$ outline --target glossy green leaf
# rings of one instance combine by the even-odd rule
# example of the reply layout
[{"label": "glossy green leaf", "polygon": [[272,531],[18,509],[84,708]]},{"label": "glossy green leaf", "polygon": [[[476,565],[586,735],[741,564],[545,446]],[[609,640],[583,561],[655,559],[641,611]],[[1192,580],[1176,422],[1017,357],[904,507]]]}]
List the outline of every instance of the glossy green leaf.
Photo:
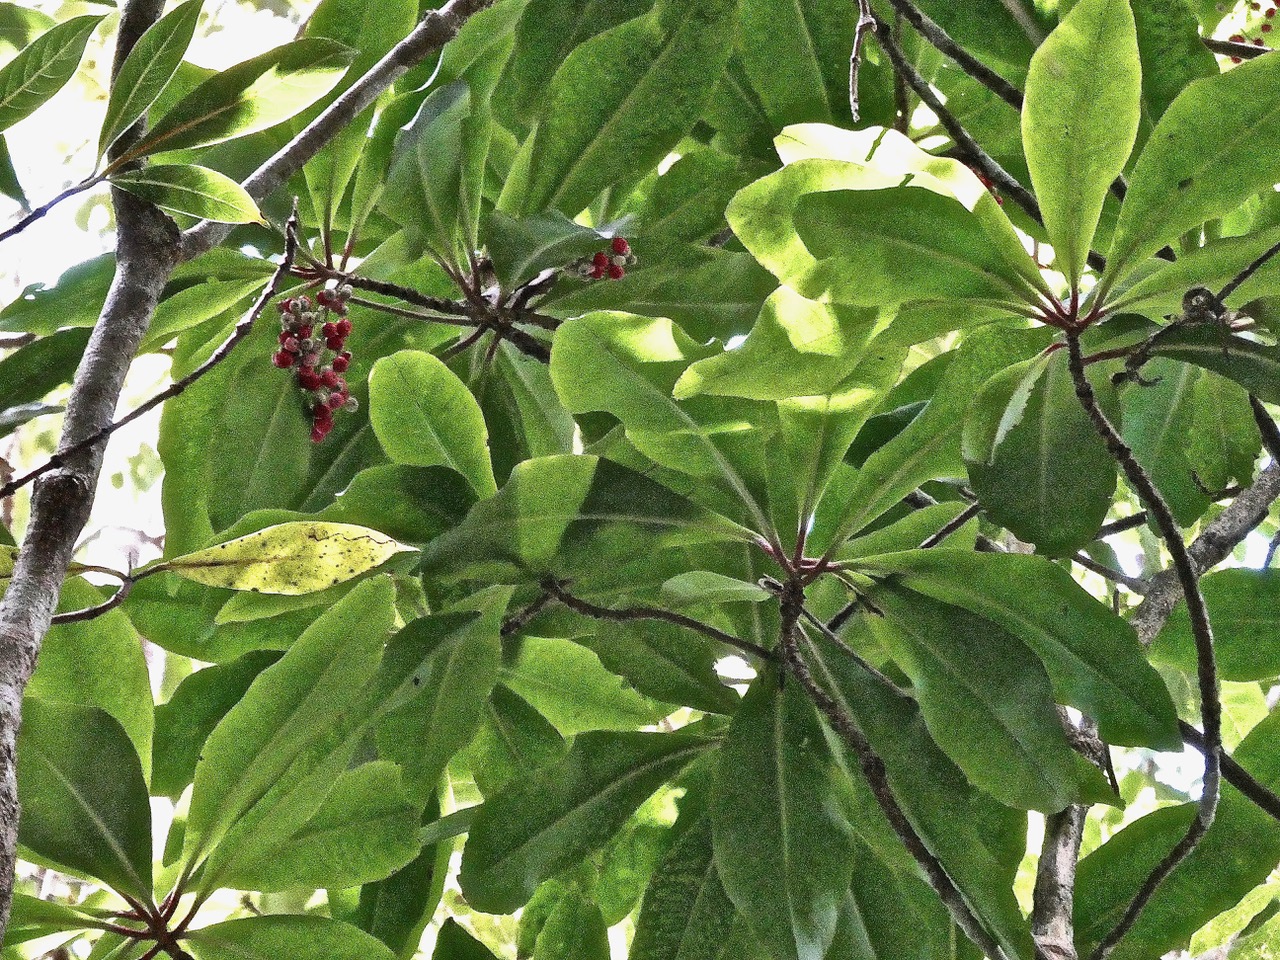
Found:
[{"label": "glossy green leaf", "polygon": [[[1218,570],[1207,574],[1201,579],[1201,586],[1214,628],[1216,649],[1222,678],[1233,681],[1260,680],[1280,675],[1280,644],[1272,625],[1280,612],[1280,570],[1241,569]],[[1185,670],[1195,670],[1195,649],[1188,615],[1184,604],[1180,602],[1154,643],[1151,653],[1156,662],[1171,663]]]},{"label": "glossy green leaf", "polygon": [[[965,424],[964,451],[970,482],[985,512],[996,522],[1051,556],[1069,554],[1091,541],[1111,506],[1117,480],[1116,464],[1077,398],[1065,355],[1060,351],[1021,367],[1014,367],[992,379],[976,397]],[[1094,375],[1091,379],[1099,402],[1116,422],[1116,396],[1107,378]]]},{"label": "glossy green leaf", "polygon": [[1138,131],[1142,87],[1136,26],[1128,0],[1080,0],[1036,52],[1031,61],[1022,116],[1022,133],[1033,187],[1039,200],[1048,238],[1055,251],[1055,267],[1065,274],[1072,288],[1077,288],[1110,184],[1124,168]]},{"label": "glossy green leaf", "polygon": [[323,96],[340,81],[353,58],[353,52],[335,41],[314,38],[294,41],[215,74],[191,91],[151,126],[143,140],[129,152],[137,155],[209,145],[263,130],[290,117]]},{"label": "glossy green leaf", "polygon": [[494,209],[484,217],[483,232],[496,275],[504,290],[510,292],[521,284],[532,280],[543,270],[562,267],[583,256],[588,256],[603,248],[607,242],[600,232],[572,221],[562,214],[554,211],[516,218]]},{"label": "glossy green leaf", "polygon": [[419,853],[417,833],[421,807],[409,799],[402,787],[399,767],[389,762],[375,761],[347,770],[336,779],[330,793],[304,827],[281,842],[243,851],[233,867],[223,872],[219,883],[229,888],[269,892],[299,888],[344,888],[381,880],[412,861]]},{"label": "glossy green leaf", "polygon": [[635,212],[645,237],[694,243],[706,240],[725,226],[724,211],[734,194],[754,179],[753,173],[762,172],[730,154],[712,148],[687,152],[659,178]]},{"label": "glossy green leaf", "polygon": [[794,960],[820,960],[834,937],[838,907],[849,880],[850,839],[847,826],[836,816],[831,799],[833,769],[813,708],[797,684],[789,683],[779,689],[779,677],[769,670],[756,679],[737,715],[722,749],[712,803],[715,861],[726,893],[773,955]]},{"label": "glossy green leaf", "polygon": [[176,799],[193,780],[200,753],[209,735],[225,715],[243,696],[256,677],[280,657],[273,651],[252,652],[226,665],[216,664],[198,671],[185,678],[167,702],[155,709],[155,742],[152,781],[153,794]]},{"label": "glossy green leaf", "polygon": [[374,528],[402,542],[425,543],[456,525],[476,501],[475,493],[465,479],[454,471],[442,467],[422,468],[396,464],[371,467],[358,473],[335,501],[321,513],[322,519]]},{"label": "glossy green leaf", "polygon": [[18,739],[17,789],[24,812],[19,825],[19,842],[40,856],[76,872],[103,881],[119,891],[147,901],[152,895],[151,813],[143,771],[133,746],[120,723],[100,708],[63,703],[53,704],[29,696],[23,702],[23,720]]},{"label": "glossy green leaf", "polygon": [[54,26],[56,21],[45,12],[16,3],[0,2],[0,51],[6,58],[11,57],[32,42],[43,32]]},{"label": "glossy green leaf", "polygon": [[1215,58],[1202,42],[1196,17],[1187,4],[1169,4],[1159,0],[1130,0],[1135,23],[1142,70],[1142,120],[1139,132],[1140,146],[1168,107],[1189,83],[1202,77],[1212,76],[1220,72]]},{"label": "glossy green leaf", "polygon": [[474,908],[488,912],[509,912],[526,903],[538,884],[605,843],[645,799],[712,744],[706,739],[687,733],[588,733],[578,736],[567,758],[530,779],[513,783],[483,804],[464,849],[460,881],[465,897]]},{"label": "glossy green leaf", "polygon": [[109,179],[112,184],[154,204],[167,212],[218,222],[239,224],[262,222],[262,216],[251,196],[235,181],[216,171],[194,165],[174,164],[149,166],[137,171],[114,175]]},{"label": "glossy green leaf", "polygon": [[1280,178],[1280,84],[1280,62],[1263,56],[1222,74],[1193,81],[1167,109],[1137,160],[1107,258],[1108,266],[1102,285],[1104,290],[1166,244],[1211,218],[1223,215]]},{"label": "glossy green leaf", "polygon": [[4,130],[31,114],[62,88],[76,72],[89,37],[102,19],[103,15],[76,17],[51,27],[39,37],[31,42],[0,70],[0,130]]},{"label": "glossy green leaf", "polygon": [[768,598],[770,593],[757,585],[710,571],[690,571],[667,580],[662,586],[662,592],[665,600],[674,606],[691,605],[703,603],[714,604],[729,602],[759,602]]},{"label": "glossy green leaf", "polygon": [[115,141],[146,113],[173,77],[191,41],[204,0],[186,0],[148,28],[132,49],[115,77],[99,137],[98,154],[100,159]]},{"label": "glossy green leaf", "polygon": [[541,116],[516,162],[517,175],[509,179],[498,207],[521,215],[553,208],[571,216],[583,209],[605,186],[637,179],[667,154],[694,123],[730,52],[735,4],[730,0],[706,0],[693,8],[668,0],[661,0],[652,12],[601,33],[577,47],[564,60],[547,89]]},{"label": "glossy green leaf", "polygon": [[895,659],[911,679],[931,735],[974,784],[1010,806],[1054,812],[1079,799],[1082,789],[1096,797],[1098,785],[1082,775],[1079,759],[1072,751],[1058,721],[1051,684],[1043,666],[1018,639],[990,621],[897,586],[882,583],[868,594],[885,619],[872,622],[876,631],[889,646]]},{"label": "glossy green leaf", "polygon": [[705,956],[714,956],[730,932],[736,912],[720,880],[713,852],[711,818],[704,814],[675,842],[657,868],[645,894],[629,956],[633,960],[693,960]]},{"label": "glossy green leaf", "polygon": [[[1026,960],[1032,956],[1030,929],[1012,893],[1010,881],[1025,850],[1025,818],[977,792],[935,742],[914,699],[859,666],[826,637],[807,635],[803,642],[816,678],[862,729],[875,752],[884,761],[889,784],[911,822],[1009,956]],[[905,849],[895,840],[885,844],[888,823],[864,810],[854,823],[863,841],[875,849],[877,858],[905,870],[908,887],[918,875]],[[854,869],[855,891],[866,897],[877,888],[860,885],[858,869]],[[896,930],[902,921],[894,916],[888,928]],[[854,626],[865,631],[865,620],[858,620]]]},{"label": "glossy green leaf", "polygon": [[1163,336],[1151,352],[1155,356],[1167,357],[1204,368],[1235,382],[1260,398],[1272,403],[1280,403],[1280,347],[1269,346],[1237,336],[1229,336],[1215,325],[1202,326],[1184,326]]},{"label": "glossy green leaf", "polygon": [[193,865],[202,860],[236,822],[278,781],[292,763],[330,729],[345,709],[359,701],[361,686],[375,671],[392,617],[392,589],[388,580],[381,578],[363,583],[321,617],[291,647],[285,657],[257,676],[240,702],[227,713],[208,738],[195,772],[195,784],[186,828],[184,859]]},{"label": "glossy green leaf", "polygon": [[284,955],[297,960],[393,960],[394,954],[379,941],[350,925],[319,916],[285,915],[267,915],[222,922],[187,933],[185,940],[201,960],[277,960]]},{"label": "glossy green leaf", "polygon": [[514,661],[503,668],[502,683],[531,704],[565,737],[592,730],[631,730],[658,722],[670,709],[642,697],[623,678],[607,669],[593,651],[571,640],[531,637],[524,637]]},{"label": "glossy green leaf", "polygon": [[10,916],[6,925],[5,944],[11,949],[19,944],[58,933],[91,929],[110,922],[105,915],[99,917],[93,908],[80,909],[72,905],[55,901],[45,900],[16,891],[12,896]]},{"label": "glossy green leaf", "polygon": [[875,315],[870,311],[806,300],[787,287],[781,287],[769,297],[747,339],[736,349],[693,362],[676,383],[673,391],[677,400],[704,394],[775,400],[833,392],[861,359],[874,330]]},{"label": "glossy green leaf", "polygon": [[327,588],[369,571],[408,548],[374,530],[347,524],[297,521],[271,526],[257,532],[163,562],[162,568],[194,581],[212,586],[290,596],[301,595]]},{"label": "glossy green leaf", "polygon": [[498,677],[501,654],[499,631],[509,591],[498,589],[488,601],[483,615],[459,630],[453,619],[422,618],[411,623],[395,637],[397,646],[411,647],[422,665],[415,673],[415,686],[420,690],[411,701],[387,713],[377,724],[377,742],[380,755],[396,761],[403,769],[407,794],[424,799],[434,791],[449,759],[471,739],[483,718],[485,706]]},{"label": "glossy green leaf", "polygon": [[423,467],[447,466],[466,477],[478,495],[487,498],[497,490],[488,451],[488,433],[480,407],[464,383],[439,359],[423,351],[402,351],[375,363],[370,378],[371,421],[378,440],[395,462]]},{"label": "glossy green leaf", "polygon": [[554,907],[538,934],[532,960],[610,960],[611,953],[607,927],[599,907],[576,890],[570,890]]},{"label": "glossy green leaf", "polygon": [[1080,709],[1098,722],[1100,735],[1109,743],[1175,749],[1180,742],[1173,705],[1161,679],[1147,663],[1132,627],[1087,593],[1062,568],[1039,556],[982,553],[934,548],[868,557],[856,562],[860,570],[891,575],[905,587],[951,605],[961,607],[1000,625],[1030,647],[1044,664],[1059,700]]},{"label": "glossy green leaf", "polygon": [[[429,544],[424,552],[423,567],[432,577],[478,578],[493,582],[524,582],[552,572],[566,576],[597,571],[601,556],[592,547],[604,548],[609,531],[627,530],[626,556],[634,556],[643,542],[653,550],[670,545],[747,539],[746,531],[725,518],[696,505],[663,486],[613,462],[584,455],[566,455],[529,460],[519,465],[498,494],[477,504],[458,527]],[[511,539],[512,525],[521,532],[516,542]]]},{"label": "glossy green leaf", "polygon": [[472,936],[451,916],[445,920],[437,936],[433,960],[496,960],[494,954],[486,947]]}]

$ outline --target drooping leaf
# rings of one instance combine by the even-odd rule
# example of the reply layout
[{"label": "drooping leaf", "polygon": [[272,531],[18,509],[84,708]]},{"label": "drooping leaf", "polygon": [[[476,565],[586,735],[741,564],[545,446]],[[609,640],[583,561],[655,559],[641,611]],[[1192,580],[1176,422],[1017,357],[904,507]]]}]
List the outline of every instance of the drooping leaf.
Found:
[{"label": "drooping leaf", "polygon": [[1142,87],[1137,34],[1129,0],[1080,0],[1031,58],[1022,117],[1022,132],[1032,184],[1039,200],[1048,238],[1055,251],[1055,267],[1065,274],[1072,289],[1077,287],[1108,190],[1125,165],[1138,130]]},{"label": "drooping leaf", "polygon": [[820,960],[834,938],[838,908],[849,879],[850,838],[832,803],[832,764],[813,709],[796,682],[780,688],[777,675],[768,670],[756,679],[736,716],[721,753],[712,803],[716,868],[729,898],[775,956],[799,960]]},{"label": "drooping leaf", "polygon": [[472,828],[464,851],[460,883],[470,905],[485,912],[509,912],[526,903],[538,884],[606,842],[646,798],[711,745],[711,741],[689,733],[588,733],[578,736],[567,758],[530,779],[512,784],[485,802]]},{"label": "drooping leaf", "polygon": [[422,351],[403,351],[377,361],[370,376],[371,423],[383,447],[395,462],[423,467],[447,466],[466,477],[480,498],[489,496],[497,490],[488,451],[488,432],[479,405],[463,382],[436,357]]},{"label": "drooping leaf", "polygon": [[293,41],[213,75],[190,92],[153,124],[142,141],[128,152],[132,156],[209,145],[261,131],[297,113],[332,89],[340,80],[354,57],[353,51],[333,41],[315,38]]},{"label": "drooping leaf", "polygon": [[1263,56],[1226,72],[1192,82],[1167,109],[1137,160],[1107,257],[1108,267],[1100,286],[1106,289],[1167,243],[1209,219],[1223,215],[1280,178],[1280,96],[1280,62]]},{"label": "drooping leaf", "polygon": [[1098,780],[1083,775],[1080,759],[1072,752],[1057,717],[1051,685],[1042,665],[1018,639],[987,620],[897,586],[879,583],[868,595],[885,617],[871,621],[875,630],[888,644],[895,659],[912,680],[924,718],[935,740],[974,784],[1010,806],[1054,812],[1076,801],[1083,791],[1097,797]]},{"label": "drooping leaf", "polygon": [[51,27],[37,39],[31,42],[0,70],[0,130],[4,130],[31,114],[66,84],[75,73],[90,36],[105,15],[76,17]]},{"label": "drooping leaf", "polygon": [[665,156],[691,127],[731,50],[733,0],[707,0],[693,8],[668,0],[661,0],[651,12],[597,35],[572,51],[557,71],[546,92],[542,114],[515,164],[519,173],[509,179],[498,207],[516,215],[555,209],[573,217],[607,185],[636,179]]},{"label": "drooping leaf", "polygon": [[251,196],[237,182],[222,174],[204,167],[182,164],[148,166],[140,170],[111,176],[110,183],[146,200],[166,211],[212,221],[236,224],[262,222],[262,216]]},{"label": "drooping leaf", "polygon": [[149,109],[173,77],[191,41],[204,0],[186,0],[147,29],[131,50],[114,79],[99,138],[98,151],[99,158],[103,157],[109,147]]},{"label": "drooping leaf", "polygon": [[1212,325],[1182,326],[1164,335],[1152,350],[1152,355],[1166,357],[1202,367],[1235,382],[1260,398],[1272,403],[1280,403],[1280,347],[1267,346],[1256,341],[1233,335],[1229,336],[1222,330]]},{"label": "drooping leaf", "polygon": [[257,532],[163,562],[162,568],[194,581],[212,586],[290,596],[313,592],[341,583],[378,566],[396,554],[409,548],[374,530],[348,524],[296,521],[271,526]]},{"label": "drooping leaf", "polygon": [[1099,724],[1100,736],[1111,743],[1173,749],[1180,742],[1173,705],[1162,681],[1145,660],[1132,627],[1084,591],[1065,570],[1043,558],[1023,555],[981,553],[934,548],[867,557],[857,561],[857,567],[868,572],[889,574],[909,589],[970,611],[995,622],[1027,644],[1043,662],[1058,698],[1092,716]]},{"label": "drooping leaf", "polygon": [[394,955],[384,944],[353,926],[320,916],[284,915],[265,915],[225,921],[190,932],[184,937],[202,960],[277,960],[283,955],[298,960],[393,960]]},{"label": "drooping leaf", "polygon": [[19,843],[52,862],[104,882],[119,891],[143,900],[152,898],[151,812],[142,768],[133,746],[120,723],[100,708],[63,703],[50,704],[31,696],[23,702],[23,721],[19,732],[17,775],[19,798],[24,810],[19,826]]},{"label": "drooping leaf", "polygon": [[[990,518],[1050,555],[1070,554],[1092,540],[1110,507],[1117,479],[1115,462],[1077,398],[1065,356],[1061,351],[1021,366],[1013,367],[994,378],[976,397],[965,424],[964,454],[972,487]],[[1094,376],[1092,380],[1098,401],[1116,422],[1116,397],[1106,377]]]}]

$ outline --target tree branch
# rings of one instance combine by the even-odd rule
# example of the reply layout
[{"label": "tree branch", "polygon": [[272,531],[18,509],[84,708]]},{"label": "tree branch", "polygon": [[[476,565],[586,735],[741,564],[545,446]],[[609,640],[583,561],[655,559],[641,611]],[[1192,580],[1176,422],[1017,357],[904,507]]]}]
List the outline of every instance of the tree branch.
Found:
[{"label": "tree branch", "polygon": [[858,84],[858,72],[861,60],[862,51],[867,32],[875,30],[877,22],[871,7],[870,0],[857,0],[859,15],[855,28],[854,38],[850,56],[849,99],[852,120],[856,123],[860,117],[860,106]]},{"label": "tree branch", "polygon": [[1206,606],[1198,584],[1198,573],[1184,542],[1182,533],[1161,494],[1097,403],[1092,387],[1086,376],[1078,333],[1068,332],[1067,337],[1070,370],[1078,399],[1113,457],[1155,521],[1172,559],[1179,583],[1186,598],[1197,652],[1197,668],[1205,746],[1205,763],[1202,794],[1195,818],[1184,836],[1164,857],[1140,887],[1120,920],[1096,947],[1091,960],[1103,960],[1133,925],[1160,885],[1195,848],[1214,821],[1218,802],[1221,753],[1221,711],[1212,630]]}]

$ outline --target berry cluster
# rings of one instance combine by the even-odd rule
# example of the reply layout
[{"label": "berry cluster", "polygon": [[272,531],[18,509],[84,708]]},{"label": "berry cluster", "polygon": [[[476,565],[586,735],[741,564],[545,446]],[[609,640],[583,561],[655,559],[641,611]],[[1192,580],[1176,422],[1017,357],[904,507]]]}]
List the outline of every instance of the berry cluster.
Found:
[{"label": "berry cluster", "polygon": [[[1260,2],[1251,2],[1247,6],[1252,13],[1262,13],[1264,19],[1257,27],[1258,31],[1263,34],[1272,32],[1274,26],[1271,22],[1277,15],[1277,5],[1273,2],[1264,12]],[[1256,46],[1264,46],[1264,41],[1261,36],[1255,36],[1251,38],[1244,33],[1237,33],[1230,36],[1230,41],[1236,43],[1250,43]],[[1237,64],[1242,62],[1242,58],[1238,56],[1231,56],[1231,62]]]},{"label": "berry cluster", "polygon": [[609,250],[602,250],[589,257],[583,257],[566,266],[565,273],[582,279],[600,280],[605,278],[617,280],[625,276],[625,267],[633,265],[637,262],[637,257],[632,253],[629,243],[624,237],[613,237]]},{"label": "berry cluster", "polygon": [[345,349],[345,342],[352,329],[351,321],[346,317],[348,300],[352,293],[351,286],[344,284],[333,290],[323,289],[317,293],[315,305],[307,296],[283,299],[278,305],[281,315],[280,349],[273,355],[272,362],[278,369],[295,369],[297,386],[303,391],[312,417],[311,441],[319,443],[332,429],[334,412],[343,408],[354,410],[358,403],[350,394],[343,373],[349,368],[351,353]]}]

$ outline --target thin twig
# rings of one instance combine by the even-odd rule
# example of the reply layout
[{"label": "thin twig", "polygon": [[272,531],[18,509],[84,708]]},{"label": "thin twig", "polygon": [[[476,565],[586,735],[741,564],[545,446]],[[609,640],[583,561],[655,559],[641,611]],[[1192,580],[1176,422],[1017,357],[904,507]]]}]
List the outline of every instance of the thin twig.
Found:
[{"label": "thin twig", "polygon": [[1227,297],[1231,295],[1257,271],[1280,252],[1280,242],[1277,242],[1260,255],[1224,286],[1217,296],[1218,303],[1224,303]]},{"label": "thin twig", "polygon": [[1162,882],[1193,851],[1214,821],[1220,792],[1221,734],[1221,708],[1211,625],[1195,567],[1189,555],[1181,531],[1162,495],[1101,409],[1086,375],[1078,333],[1068,332],[1069,367],[1079,401],[1110,452],[1155,521],[1171,557],[1186,600],[1197,651],[1197,669],[1205,747],[1205,764],[1202,793],[1195,818],[1182,839],[1170,850],[1141,885],[1118,924],[1099,943],[1090,960],[1104,960],[1137,919]]},{"label": "thin twig", "polygon": [[967,523],[981,512],[982,508],[980,504],[975,502],[966,507],[962,512],[919,544],[919,549],[927,549],[937,546]]},{"label": "thin twig", "polygon": [[843,640],[830,626],[815,615],[806,607],[802,607],[801,616],[814,626],[846,656],[855,662],[861,669],[887,689],[906,699],[912,699],[888,677],[869,662]]},{"label": "thin twig", "polygon": [[1020,90],[963,48],[939,25],[908,0],[890,0],[891,6],[933,46],[956,63],[965,73],[985,86],[1016,110],[1021,111],[1024,97]]},{"label": "thin twig", "polygon": [[502,623],[500,630],[500,636],[504,638],[516,634],[526,626],[536,615],[542,611],[553,598],[552,594],[544,591],[532,602]]},{"label": "thin twig", "polygon": [[1131,592],[1138,595],[1146,595],[1148,584],[1141,578],[1133,577],[1102,564],[1082,552],[1074,555],[1071,559],[1076,563],[1112,582],[1123,586]]},{"label": "thin twig", "polygon": [[[1280,822],[1280,797],[1259,782],[1244,768],[1228,754],[1223,752],[1221,760],[1223,778],[1265,812]],[[1186,721],[1179,719],[1179,729],[1184,741],[1200,752],[1204,752],[1204,736],[1199,730]]]},{"label": "thin twig", "polygon": [[541,581],[542,589],[568,608],[591,618],[623,622],[647,620],[658,620],[685,627],[767,661],[777,661],[777,654],[752,642],[737,637],[687,616],[660,608],[636,607],[617,609],[597,606],[568,593],[560,582],[550,576]]},{"label": "thin twig", "polygon": [[348,301],[350,305],[363,307],[393,315],[425,322],[459,326],[472,326],[473,322],[469,318],[453,315],[448,316],[412,310],[394,305],[352,296]]},{"label": "thin twig", "polygon": [[859,15],[855,28],[854,38],[850,56],[848,96],[852,119],[856,123],[860,117],[860,106],[858,82],[858,74],[864,42],[868,31],[875,31],[877,22],[871,7],[870,0],[857,0]]},{"label": "thin twig", "polygon": [[1101,540],[1116,534],[1145,525],[1149,518],[1144,510],[1130,516],[1111,522],[1100,527],[1094,539]]},{"label": "thin twig", "polygon": [[236,325],[232,332],[207,360],[193,371],[151,397],[125,416],[113,421],[84,439],[56,453],[42,464],[0,486],[0,499],[12,496],[19,489],[43,475],[64,465],[72,457],[104,441],[117,431],[166,401],[179,395],[229,356],[235,346],[248,336],[256,321],[278,290],[284,278],[289,274],[297,249],[297,200],[287,225],[284,257],[252,307]]},{"label": "thin twig", "polygon": [[11,226],[0,232],[0,242],[14,236],[45,216],[56,206],[60,203],[103,182],[103,177],[99,175],[94,175],[67,188],[48,201],[33,209]]}]

